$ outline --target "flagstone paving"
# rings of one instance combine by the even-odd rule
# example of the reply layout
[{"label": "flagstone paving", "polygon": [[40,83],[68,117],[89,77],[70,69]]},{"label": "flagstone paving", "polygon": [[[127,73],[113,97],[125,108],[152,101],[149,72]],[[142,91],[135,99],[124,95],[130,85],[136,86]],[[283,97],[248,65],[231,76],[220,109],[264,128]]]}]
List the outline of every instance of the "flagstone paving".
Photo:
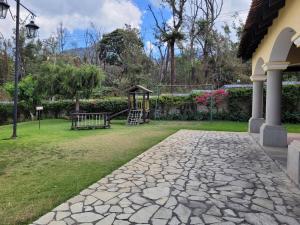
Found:
[{"label": "flagstone paving", "polygon": [[300,191],[275,164],[264,153],[248,134],[236,133],[188,131],[184,130],[171,136],[114,172],[81,192],[78,196],[73,197],[33,223],[37,225],[71,225],[75,224],[96,225],[122,225],[137,224],[170,225],[193,224],[218,224],[229,225],[240,224],[271,225],[284,224],[295,225],[300,223]]}]

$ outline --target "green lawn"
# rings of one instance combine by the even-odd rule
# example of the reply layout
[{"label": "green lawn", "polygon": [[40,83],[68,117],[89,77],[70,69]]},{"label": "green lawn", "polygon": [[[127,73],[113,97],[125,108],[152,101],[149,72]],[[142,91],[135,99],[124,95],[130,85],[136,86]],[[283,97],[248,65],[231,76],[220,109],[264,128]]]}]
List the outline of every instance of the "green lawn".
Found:
[{"label": "green lawn", "polygon": [[[0,224],[10,225],[19,224],[25,224],[32,221],[64,201],[80,192],[80,191],[122,165],[165,138],[180,129],[191,129],[225,131],[247,131],[247,123],[229,122],[189,122],[167,121],[153,121],[149,124],[133,127],[124,126],[124,121],[113,122],[111,129],[82,131],[70,131],[70,122],[63,120],[44,120],[39,131],[37,122],[19,123],[19,136],[17,140],[10,140],[11,126],[0,126]],[[290,132],[300,132],[300,125],[287,125]]]}]

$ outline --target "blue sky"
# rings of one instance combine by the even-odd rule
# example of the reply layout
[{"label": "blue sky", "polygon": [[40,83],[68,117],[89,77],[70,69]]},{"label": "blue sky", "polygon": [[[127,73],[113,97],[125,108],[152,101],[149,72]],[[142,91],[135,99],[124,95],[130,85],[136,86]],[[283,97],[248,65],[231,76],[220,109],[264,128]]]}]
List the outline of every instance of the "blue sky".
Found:
[{"label": "blue sky", "polygon": [[[151,4],[152,3],[148,1],[134,0],[135,3],[143,13],[142,21],[140,29],[142,37],[143,37],[145,44],[146,45],[148,41],[153,42],[155,41],[154,35],[154,31],[153,29],[155,26],[155,21],[152,14],[149,10],[149,5],[150,3],[151,5],[153,10],[156,14],[160,14],[159,10],[163,11],[163,15],[165,19],[169,19],[171,16],[170,12],[166,9],[159,9],[158,6],[159,5],[155,5]],[[161,16],[157,16],[157,20],[161,20]]]},{"label": "blue sky", "polygon": [[[155,22],[151,13],[148,9],[150,3],[154,11],[159,15],[159,0],[152,0],[148,1],[138,0],[134,0],[134,2],[143,13],[143,17],[141,25],[141,32],[144,39],[145,45],[149,44],[149,42],[155,41],[153,34],[153,27],[155,26]],[[217,23],[217,27],[220,29],[225,23],[232,24],[232,17],[235,13],[239,13],[239,17],[243,22],[246,19],[251,2],[250,0],[224,0],[223,10]],[[163,11],[164,18],[167,19],[172,18],[170,13],[166,8]],[[159,16],[156,18],[160,19]]]},{"label": "blue sky", "polygon": [[[146,44],[154,41],[153,36],[153,31],[154,21],[151,14],[148,10],[148,5],[151,4],[156,11],[161,0],[83,0],[28,0],[23,2],[37,14],[36,23],[41,27],[39,33],[41,40],[55,34],[59,23],[62,22],[69,32],[68,39],[68,44],[71,48],[72,43],[76,43],[77,47],[84,47],[84,30],[89,29],[92,22],[103,33],[110,32],[115,29],[124,27],[125,23],[133,26],[139,28]],[[218,22],[218,28],[225,22],[231,23],[231,16],[236,11],[240,12],[241,19],[245,20],[248,10],[250,6],[251,0],[224,0],[223,12]],[[7,37],[11,36],[14,23],[11,17],[0,21],[0,32]],[[15,13],[14,0],[7,0],[11,7],[12,13]],[[164,9],[164,18],[170,19],[170,13]],[[22,19],[26,18],[28,14],[25,10],[22,10]]]}]

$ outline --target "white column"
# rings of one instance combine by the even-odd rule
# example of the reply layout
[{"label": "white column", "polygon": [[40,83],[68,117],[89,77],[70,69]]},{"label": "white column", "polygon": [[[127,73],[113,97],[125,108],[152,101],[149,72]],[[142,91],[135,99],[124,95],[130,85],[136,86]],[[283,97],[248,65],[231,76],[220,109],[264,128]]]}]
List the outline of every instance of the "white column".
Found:
[{"label": "white column", "polygon": [[287,147],[287,133],[286,129],[282,126],[281,119],[281,109],[282,87],[282,79],[283,71],[288,67],[289,63],[285,62],[271,62],[264,64],[263,68],[267,73],[267,85],[266,108],[266,121],[260,129],[260,140],[261,144],[265,146],[280,147]]},{"label": "white column", "polygon": [[249,121],[249,129],[248,129],[250,133],[259,133],[260,129],[260,128],[265,121],[263,117],[263,91],[264,81],[266,80],[266,76],[264,74],[260,75],[255,75],[251,76],[251,80],[253,81],[253,88],[252,107],[252,116],[250,120]]},{"label": "white column", "polygon": [[253,81],[253,103],[252,114],[254,118],[263,118],[263,81]]},{"label": "white column", "polygon": [[280,126],[281,124],[281,109],[282,89],[282,71],[280,70],[272,70],[267,72],[267,86],[266,107],[266,123],[269,125]]}]

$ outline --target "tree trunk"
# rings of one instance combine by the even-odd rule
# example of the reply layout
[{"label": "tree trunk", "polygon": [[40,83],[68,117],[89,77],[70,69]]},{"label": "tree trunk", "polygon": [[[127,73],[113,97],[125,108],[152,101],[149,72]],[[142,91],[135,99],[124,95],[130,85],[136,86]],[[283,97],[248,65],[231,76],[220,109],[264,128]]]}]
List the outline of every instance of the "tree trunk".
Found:
[{"label": "tree trunk", "polygon": [[30,111],[29,110],[30,116],[32,121],[36,120],[35,119],[34,113],[33,113]]},{"label": "tree trunk", "polygon": [[77,95],[76,97],[75,110],[77,113],[80,111],[80,105],[79,96]]},{"label": "tree trunk", "polygon": [[175,43],[176,42],[172,41],[170,43],[170,52],[171,68],[171,93],[175,92],[174,91],[174,87],[173,87],[175,83],[176,79],[175,68]]},{"label": "tree trunk", "polygon": [[159,80],[160,82],[158,83],[162,83],[162,82],[164,78],[164,69],[163,68],[164,64],[163,66],[164,62],[164,58],[160,64],[159,75]]},{"label": "tree trunk", "polygon": [[170,56],[170,50],[169,43],[167,47],[167,52],[165,62],[165,66],[163,74],[164,72],[164,75],[162,76],[167,77],[169,64]]},{"label": "tree trunk", "polygon": [[190,55],[191,71],[191,75],[189,79],[189,84],[193,84],[194,80],[195,82],[196,76],[195,78],[196,69],[194,63],[194,56],[195,58],[194,49],[194,38],[191,38],[190,47]]},{"label": "tree trunk", "polygon": [[205,82],[207,85],[208,79],[208,44],[207,37],[205,38],[206,40],[204,41],[203,54],[203,62],[204,76]]}]

